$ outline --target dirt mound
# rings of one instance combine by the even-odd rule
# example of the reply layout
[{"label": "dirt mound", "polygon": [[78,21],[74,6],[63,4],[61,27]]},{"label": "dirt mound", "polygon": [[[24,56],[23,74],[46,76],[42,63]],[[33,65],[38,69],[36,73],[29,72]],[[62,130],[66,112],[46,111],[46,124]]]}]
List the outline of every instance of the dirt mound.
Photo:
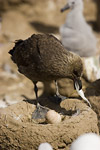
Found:
[{"label": "dirt mound", "polygon": [[[59,149],[67,150],[74,139],[75,139],[80,135],[84,133],[91,132],[93,132],[98,133],[98,129],[97,125],[98,121],[97,122],[97,117],[94,111],[85,104],[80,101],[81,100],[73,99],[67,99],[63,101],[62,101],[60,105],[52,103],[49,99],[40,99],[41,103],[47,106],[52,109],[58,110],[64,114],[64,116],[62,122],[57,124],[49,124],[44,121],[41,125],[41,123],[36,123],[30,119],[33,111],[34,111],[35,107],[36,106],[32,104],[32,101],[25,101],[14,104],[6,108],[2,109],[0,109],[0,138],[0,148],[3,150],[3,149],[8,150],[8,149],[19,150],[17,149],[31,150],[29,149],[37,150],[38,145],[43,142],[47,142],[51,144],[55,150],[61,150]],[[78,115],[72,115],[74,110],[76,110],[79,109],[80,111]]]},{"label": "dirt mound", "polygon": [[100,79],[98,80],[97,80],[89,85],[87,89],[86,90],[85,95],[87,96],[91,103],[94,111],[97,113],[99,121],[99,125],[98,123],[99,127],[99,132],[100,130]]}]

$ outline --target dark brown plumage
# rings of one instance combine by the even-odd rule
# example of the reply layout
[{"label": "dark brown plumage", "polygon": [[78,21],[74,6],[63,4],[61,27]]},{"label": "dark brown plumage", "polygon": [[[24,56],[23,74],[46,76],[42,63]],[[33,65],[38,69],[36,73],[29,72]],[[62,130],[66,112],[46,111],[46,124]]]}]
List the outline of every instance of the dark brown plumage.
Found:
[{"label": "dark brown plumage", "polygon": [[[73,80],[75,82],[76,80],[79,84],[81,89],[80,79],[79,81],[79,79],[81,76],[83,68],[83,66],[81,58],[77,55],[66,50],[62,45],[59,40],[52,35],[46,34],[33,34],[31,37],[25,40],[19,40],[15,42],[15,45],[13,49],[8,52],[12,55],[11,57],[15,64],[16,63],[17,64],[19,72],[23,74],[27,77],[34,83],[38,82],[36,81],[41,81],[56,80],[60,78],[69,78]],[[37,92],[36,83],[35,85],[35,90],[37,96]]]},{"label": "dark brown plumage", "polygon": [[9,52],[12,56],[12,60],[17,64],[19,71],[33,81],[38,81],[53,80],[61,78],[68,78],[66,77],[73,79],[81,76],[82,70],[83,68],[81,59],[78,55],[68,52],[62,45],[54,36],[46,34],[40,35],[41,34],[36,35],[34,33],[31,37],[23,41],[24,40],[19,40],[15,42],[15,47]]}]

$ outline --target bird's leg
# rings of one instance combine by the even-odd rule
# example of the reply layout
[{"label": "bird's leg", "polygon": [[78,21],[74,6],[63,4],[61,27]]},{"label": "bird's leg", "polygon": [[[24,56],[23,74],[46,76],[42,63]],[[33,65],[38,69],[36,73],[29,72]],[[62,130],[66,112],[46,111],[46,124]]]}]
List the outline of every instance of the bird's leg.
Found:
[{"label": "bird's leg", "polygon": [[67,98],[59,94],[58,85],[57,81],[55,80],[56,93],[56,98],[57,96],[60,101],[61,101]]},{"label": "bird's leg", "polygon": [[56,94],[59,98],[60,93],[59,95],[58,84],[56,80],[55,81],[56,92]]},{"label": "bird's leg", "polygon": [[47,112],[49,109],[40,105],[39,103],[38,92],[38,88],[36,84],[37,84],[37,82],[33,82],[34,84],[34,89],[36,97],[36,102],[37,102],[36,106],[36,110],[32,113],[32,119],[41,119],[45,118],[45,116]]},{"label": "bird's leg", "polygon": [[37,106],[41,105],[39,104],[38,93],[38,88],[36,84],[38,83],[36,82],[34,82],[34,90],[36,98],[37,104]]}]

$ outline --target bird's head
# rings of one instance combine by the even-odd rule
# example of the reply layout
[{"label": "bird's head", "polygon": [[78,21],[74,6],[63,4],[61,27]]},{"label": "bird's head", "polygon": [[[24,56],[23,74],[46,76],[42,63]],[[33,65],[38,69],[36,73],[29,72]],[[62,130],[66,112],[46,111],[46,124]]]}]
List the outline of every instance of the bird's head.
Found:
[{"label": "bird's head", "polygon": [[81,57],[76,54],[72,53],[69,54],[71,54],[70,61],[70,77],[74,82],[74,87],[76,90],[76,85],[78,85],[80,91],[82,89],[82,85],[81,78],[83,71],[83,63]]},{"label": "bird's head", "polygon": [[81,76],[82,74],[82,68],[81,67],[83,66],[79,65],[80,69],[79,68],[75,68],[73,71],[73,76],[74,86],[75,90],[77,85],[78,85],[80,91],[82,88]]},{"label": "bird's head", "polygon": [[83,9],[83,0],[67,0],[67,4],[61,9],[61,12],[63,12],[68,9],[73,9],[78,7],[79,8]]}]

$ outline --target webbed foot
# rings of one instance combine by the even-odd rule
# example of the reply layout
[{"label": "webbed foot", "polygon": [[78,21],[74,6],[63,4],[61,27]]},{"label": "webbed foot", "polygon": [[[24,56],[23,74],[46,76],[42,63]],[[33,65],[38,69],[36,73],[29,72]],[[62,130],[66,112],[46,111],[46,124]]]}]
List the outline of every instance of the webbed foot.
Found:
[{"label": "webbed foot", "polygon": [[49,108],[42,106],[41,106],[38,102],[35,110],[32,114],[32,119],[36,119],[34,120],[40,119],[44,119],[46,115],[47,111],[48,113]]}]

